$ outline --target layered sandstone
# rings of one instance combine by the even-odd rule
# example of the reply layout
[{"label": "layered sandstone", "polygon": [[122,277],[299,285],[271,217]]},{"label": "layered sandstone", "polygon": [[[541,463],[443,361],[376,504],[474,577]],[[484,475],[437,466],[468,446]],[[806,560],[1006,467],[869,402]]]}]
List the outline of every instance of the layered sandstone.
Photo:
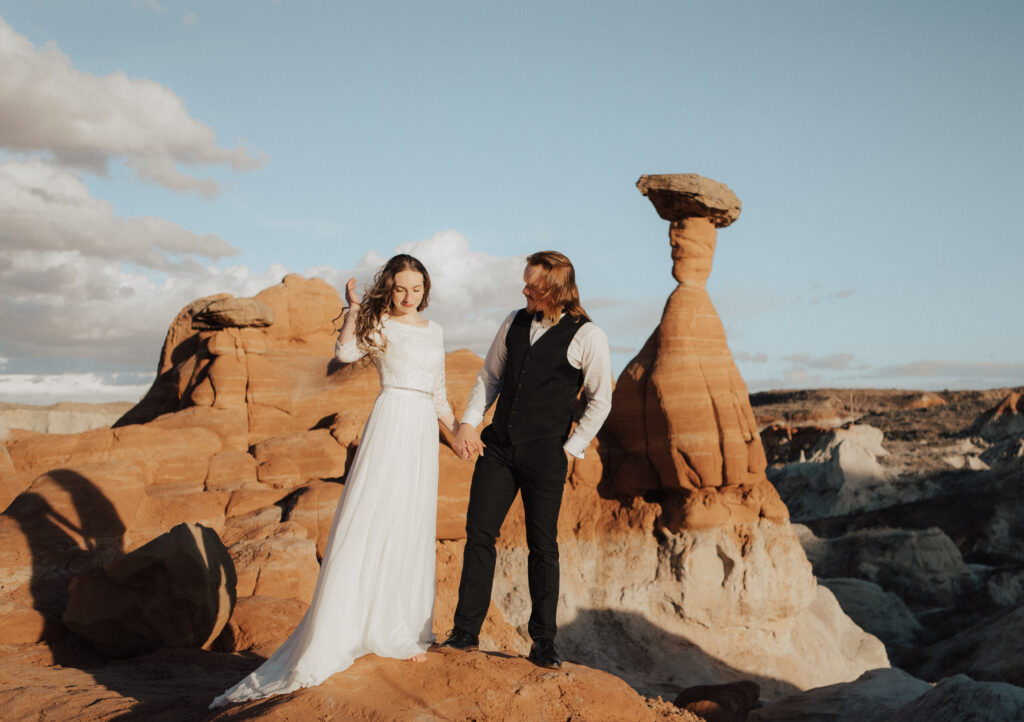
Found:
[{"label": "layered sandstone", "polygon": [[[11,431],[0,453],[4,513],[0,515],[0,614],[7,629],[0,641],[32,642],[59,639],[68,633],[61,619],[67,607],[72,579],[89,577],[181,523],[200,523],[223,538],[238,579],[238,597],[273,599],[284,605],[308,603],[346,472],[378,389],[374,367],[362,363],[342,365],[333,360],[334,325],[341,301],[335,290],[320,280],[291,276],[249,300],[219,295],[188,304],[170,326],[159,361],[157,378],[147,396],[115,425],[71,435]],[[462,535],[471,465],[457,459],[447,444],[438,450],[442,470],[438,533],[451,539]],[[447,382],[455,408],[463,408],[480,359],[467,351],[450,355]],[[238,628],[240,644],[251,644],[252,635]]]},{"label": "layered sandstone", "polygon": [[746,388],[727,345],[724,328],[705,288],[711,271],[718,227],[730,224],[739,214],[739,201],[726,186],[698,176],[643,176],[637,184],[670,223],[669,235],[673,276],[678,284],[669,298],[658,327],[620,377],[606,429],[625,455],[611,481],[621,493],[635,494],[658,489],[674,499],[664,520],[674,529],[720,526],[728,522],[753,522],[762,517],[784,522],[788,513],[764,475],[767,463]]}]

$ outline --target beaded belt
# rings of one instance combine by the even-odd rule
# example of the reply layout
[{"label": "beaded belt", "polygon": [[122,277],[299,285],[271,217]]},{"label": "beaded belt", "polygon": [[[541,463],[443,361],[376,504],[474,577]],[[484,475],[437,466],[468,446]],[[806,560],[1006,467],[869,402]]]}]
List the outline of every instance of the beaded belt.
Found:
[{"label": "beaded belt", "polygon": [[392,385],[384,385],[380,388],[383,390],[399,390],[410,391],[422,394],[429,396],[434,396],[431,392],[419,389],[408,387]]}]

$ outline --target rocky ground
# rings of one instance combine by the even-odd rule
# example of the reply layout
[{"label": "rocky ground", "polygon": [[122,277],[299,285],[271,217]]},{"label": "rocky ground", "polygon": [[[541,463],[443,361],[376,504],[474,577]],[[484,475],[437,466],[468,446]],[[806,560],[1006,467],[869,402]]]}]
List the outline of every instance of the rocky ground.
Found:
[{"label": "rocky ground", "polygon": [[823,390],[759,393],[751,397],[771,464],[768,473],[789,506],[794,520],[804,525],[800,539],[820,581],[832,589],[848,615],[885,642],[893,664],[931,682],[962,671],[979,680],[1024,684],[1024,649],[1017,643],[1024,600],[1024,430],[1020,388],[979,391],[910,392],[891,390]]}]

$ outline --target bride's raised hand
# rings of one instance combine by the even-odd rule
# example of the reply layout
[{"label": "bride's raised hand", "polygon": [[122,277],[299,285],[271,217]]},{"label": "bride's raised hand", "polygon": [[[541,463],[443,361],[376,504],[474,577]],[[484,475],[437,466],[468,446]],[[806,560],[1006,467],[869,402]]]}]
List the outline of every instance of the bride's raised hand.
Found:
[{"label": "bride's raised hand", "polygon": [[351,278],[347,281],[345,294],[346,296],[346,302],[349,307],[358,307],[360,304],[360,299],[355,291],[356,285],[356,278]]}]

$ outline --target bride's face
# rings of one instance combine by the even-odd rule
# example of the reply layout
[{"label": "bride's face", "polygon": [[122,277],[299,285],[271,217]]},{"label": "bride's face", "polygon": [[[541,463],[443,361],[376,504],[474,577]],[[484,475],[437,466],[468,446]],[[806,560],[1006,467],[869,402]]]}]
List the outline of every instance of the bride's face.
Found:
[{"label": "bride's face", "polygon": [[394,284],[392,292],[391,315],[400,316],[417,313],[417,309],[422,301],[424,293],[423,275],[419,272],[411,269],[407,269],[397,273],[394,278]]}]

